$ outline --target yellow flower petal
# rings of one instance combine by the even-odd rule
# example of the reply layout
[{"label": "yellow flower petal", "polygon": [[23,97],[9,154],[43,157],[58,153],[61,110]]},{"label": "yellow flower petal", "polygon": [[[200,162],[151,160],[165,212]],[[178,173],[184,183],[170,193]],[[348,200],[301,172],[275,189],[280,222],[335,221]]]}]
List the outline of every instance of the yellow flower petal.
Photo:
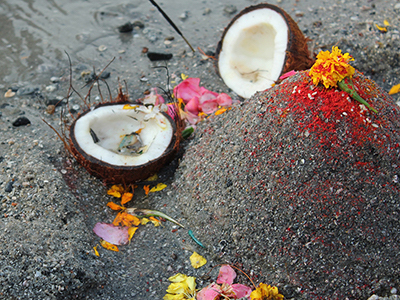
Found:
[{"label": "yellow flower petal", "polygon": [[123,107],[124,110],[130,109],[134,109],[140,106],[137,105],[133,105],[125,104]]},{"label": "yellow flower petal", "polygon": [[184,74],[185,73],[181,73],[181,76],[182,80],[187,80],[185,79],[189,78],[189,76]]},{"label": "yellow flower petal", "polygon": [[144,218],[141,219],[140,222],[141,220],[141,225],[146,225],[150,220],[149,219],[144,217]]},{"label": "yellow flower petal", "polygon": [[158,183],[157,186],[153,187],[149,192],[155,192],[160,191],[167,187],[167,185],[162,183]]},{"label": "yellow flower petal", "polygon": [[125,189],[121,186],[123,185],[113,185],[107,192],[108,195],[111,195],[115,197],[120,198],[121,196],[121,194],[124,190]]},{"label": "yellow flower petal", "polygon": [[163,298],[163,300],[186,300],[187,298],[182,294],[174,294],[176,295],[170,294],[166,294]]},{"label": "yellow flower petal", "polygon": [[123,205],[130,201],[131,201],[131,200],[133,197],[133,193],[124,193],[122,196],[121,201],[121,205]]},{"label": "yellow flower petal", "polygon": [[390,26],[390,24],[385,18],[384,23],[385,26]]},{"label": "yellow flower petal", "polygon": [[400,92],[400,84],[398,84],[394,86],[390,89],[389,94],[390,95],[392,95]]},{"label": "yellow flower petal", "polygon": [[380,32],[383,32],[381,33],[387,32],[387,28],[386,27],[382,27],[376,24],[375,25]]},{"label": "yellow flower petal", "polygon": [[168,287],[166,291],[168,292],[166,293],[179,294],[184,294],[188,287],[186,283],[184,282],[179,282],[177,283],[171,283]]},{"label": "yellow flower petal", "polygon": [[101,240],[100,243],[102,247],[108,250],[110,250],[118,252],[119,250],[117,246],[108,242],[104,240]]},{"label": "yellow flower petal", "polygon": [[278,288],[262,283],[260,283],[256,290],[252,291],[250,295],[251,300],[261,300],[265,299],[276,300],[283,300],[284,296],[281,294],[279,294]]},{"label": "yellow flower petal", "polygon": [[93,249],[95,253],[95,255],[99,257],[100,256],[98,250],[97,249],[98,245],[97,245],[93,247]]},{"label": "yellow flower petal", "polygon": [[146,179],[146,181],[156,181],[158,178],[158,174],[154,174],[154,175],[149,177],[149,178]]},{"label": "yellow flower petal", "polygon": [[175,275],[168,278],[168,280],[175,283],[184,281],[185,280],[189,277],[188,276],[184,274],[179,273]]},{"label": "yellow flower petal", "polygon": [[160,221],[157,219],[151,216],[150,218],[149,216],[149,220],[153,223],[155,227],[157,227],[161,225],[161,221]]},{"label": "yellow flower petal", "polygon": [[190,260],[192,267],[196,269],[199,268],[207,263],[207,260],[203,257],[197,253],[195,252],[190,256]]},{"label": "yellow flower petal", "polygon": [[130,241],[138,228],[139,227],[129,227],[128,230],[128,240]]}]

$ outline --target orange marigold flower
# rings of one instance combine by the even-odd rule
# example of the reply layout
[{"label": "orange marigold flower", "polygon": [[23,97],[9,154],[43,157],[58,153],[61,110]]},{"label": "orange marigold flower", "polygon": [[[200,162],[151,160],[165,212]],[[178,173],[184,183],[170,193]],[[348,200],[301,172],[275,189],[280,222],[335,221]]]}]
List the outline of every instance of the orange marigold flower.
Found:
[{"label": "orange marigold flower", "polygon": [[326,51],[321,51],[317,56],[317,60],[311,68],[309,74],[312,78],[314,86],[321,82],[322,82],[326,88],[332,87],[336,87],[338,82],[342,81],[346,77],[351,78],[355,71],[355,70],[350,64],[349,66],[349,61],[354,60],[349,53],[342,54],[341,50],[337,47],[332,47],[332,52]]},{"label": "orange marigold flower", "polygon": [[133,226],[137,226],[142,223],[141,222],[140,219],[133,215],[129,214],[124,211],[118,213],[112,224],[115,226],[125,226],[129,227]]}]

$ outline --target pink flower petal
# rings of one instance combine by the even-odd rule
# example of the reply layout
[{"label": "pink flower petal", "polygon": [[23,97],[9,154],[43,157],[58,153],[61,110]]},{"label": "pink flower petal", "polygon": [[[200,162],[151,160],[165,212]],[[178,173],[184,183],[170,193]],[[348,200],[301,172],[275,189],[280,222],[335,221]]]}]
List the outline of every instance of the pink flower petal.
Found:
[{"label": "pink flower petal", "polygon": [[293,70],[288,72],[287,72],[280,76],[279,79],[282,80],[291,76],[295,75],[297,72]]},{"label": "pink flower petal", "polygon": [[231,106],[232,104],[232,100],[230,96],[224,93],[222,93],[218,95],[217,100],[218,105],[223,106]]},{"label": "pink flower petal", "polygon": [[200,107],[203,112],[207,114],[209,114],[215,112],[217,109],[218,105],[215,98],[212,100],[206,101],[202,103],[201,107]]},{"label": "pink flower petal", "polygon": [[213,100],[217,101],[216,100],[218,96],[218,93],[213,92],[206,90],[205,91],[205,92],[201,94],[200,99],[199,97],[199,101],[200,107],[204,102],[208,101]]},{"label": "pink flower petal", "polygon": [[222,265],[220,269],[219,274],[217,278],[217,283],[221,284],[225,283],[226,284],[231,285],[236,277],[236,274],[233,268],[228,265]]},{"label": "pink flower petal", "polygon": [[129,242],[128,227],[124,227],[114,226],[113,224],[101,223],[97,223],[93,229],[94,233],[100,237],[104,240],[112,244],[117,245],[124,245],[128,243]]},{"label": "pink flower petal", "polygon": [[195,115],[198,115],[199,111],[199,100],[197,96],[195,97],[194,97],[188,102],[187,103],[185,107],[186,111],[187,111]]},{"label": "pink flower petal", "polygon": [[183,81],[174,88],[174,94],[177,99],[181,98],[185,103],[189,102],[193,97],[202,95],[201,94],[201,90],[199,86],[200,80],[200,78],[187,78],[187,79]]},{"label": "pink flower petal", "polygon": [[250,299],[250,295],[252,291],[252,289],[251,288],[242,284],[233,284],[232,286],[231,284],[232,290],[235,294],[238,299],[246,297],[246,298]]},{"label": "pink flower petal", "polygon": [[197,300],[213,300],[217,298],[220,294],[221,290],[220,286],[214,283],[204,288],[197,293]]}]

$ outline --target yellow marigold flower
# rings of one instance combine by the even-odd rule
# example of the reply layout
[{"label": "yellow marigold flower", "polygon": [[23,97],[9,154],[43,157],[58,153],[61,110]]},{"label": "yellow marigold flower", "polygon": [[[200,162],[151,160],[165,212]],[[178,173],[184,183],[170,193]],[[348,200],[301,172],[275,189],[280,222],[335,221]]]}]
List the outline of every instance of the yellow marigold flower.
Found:
[{"label": "yellow marigold flower", "polygon": [[326,51],[321,51],[317,56],[317,60],[311,68],[309,74],[312,78],[314,86],[321,82],[322,82],[326,88],[332,87],[336,87],[338,82],[342,81],[346,77],[351,78],[355,71],[355,70],[350,64],[349,66],[349,61],[354,60],[349,53],[342,54],[341,50],[337,47],[332,47],[332,52]]},{"label": "yellow marigold flower", "polygon": [[282,300],[285,298],[284,297],[281,293],[280,295],[277,287],[273,287],[269,285],[262,283],[260,283],[256,290],[252,291],[250,295],[251,300]]}]

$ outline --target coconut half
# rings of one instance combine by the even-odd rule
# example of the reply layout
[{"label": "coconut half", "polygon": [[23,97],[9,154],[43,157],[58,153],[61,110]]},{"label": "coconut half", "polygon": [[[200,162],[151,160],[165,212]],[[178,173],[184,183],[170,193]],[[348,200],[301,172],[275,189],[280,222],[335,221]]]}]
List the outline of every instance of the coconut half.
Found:
[{"label": "coconut half", "polygon": [[217,71],[227,86],[241,97],[248,98],[258,91],[262,91],[271,87],[283,73],[293,70],[302,70],[310,68],[313,63],[307,45],[307,40],[293,19],[279,7],[265,3],[248,7],[233,18],[225,30],[216,50],[217,64]]},{"label": "coconut half", "polygon": [[70,148],[77,161],[82,165],[92,174],[103,179],[107,183],[131,183],[147,179],[173,158],[178,149],[179,143],[176,124],[166,112],[166,104],[161,106],[107,103],[85,112],[74,121],[70,128]]}]

